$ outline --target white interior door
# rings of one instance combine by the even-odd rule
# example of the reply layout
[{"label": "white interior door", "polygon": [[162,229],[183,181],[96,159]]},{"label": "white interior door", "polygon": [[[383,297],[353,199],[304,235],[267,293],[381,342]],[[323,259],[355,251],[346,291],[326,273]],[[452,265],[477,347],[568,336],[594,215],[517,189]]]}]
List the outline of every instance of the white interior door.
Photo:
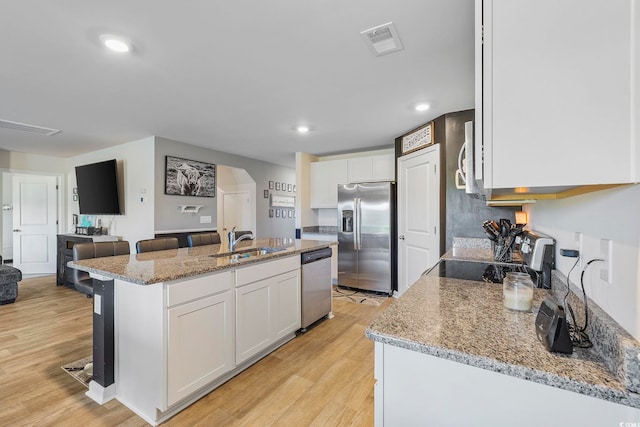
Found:
[{"label": "white interior door", "polygon": [[25,274],[55,274],[56,264],[57,202],[56,183],[57,179],[53,176],[29,175],[14,175],[13,180],[13,265]]},{"label": "white interior door", "polygon": [[439,227],[440,211],[439,145],[435,143],[432,147],[398,158],[398,295],[403,294],[420,276],[427,269],[432,266],[438,261],[440,254],[440,231]]},{"label": "white interior door", "polygon": [[244,192],[224,193],[223,198],[223,232],[221,237],[226,238],[227,233],[235,226],[238,231],[243,230],[248,230],[255,231],[252,226],[251,203],[250,192]]}]

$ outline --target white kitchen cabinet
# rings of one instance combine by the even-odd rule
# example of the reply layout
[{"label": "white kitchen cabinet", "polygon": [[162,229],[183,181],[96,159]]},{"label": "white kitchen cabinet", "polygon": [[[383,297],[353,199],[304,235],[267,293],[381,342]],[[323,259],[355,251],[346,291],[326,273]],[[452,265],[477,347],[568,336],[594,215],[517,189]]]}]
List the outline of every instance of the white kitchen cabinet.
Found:
[{"label": "white kitchen cabinet", "polygon": [[337,208],[337,189],[338,185],[347,183],[347,160],[343,159],[331,160],[311,163],[311,208]]},{"label": "white kitchen cabinet", "polygon": [[[640,420],[640,410],[627,406],[500,373],[375,341],[374,388],[374,414],[376,427],[391,426],[449,426],[536,427],[544,424],[543,419],[554,420],[548,424],[556,426],[595,426],[618,425],[623,420]],[[573,412],[567,408],[580,408]],[[453,400],[446,396],[457,396]]]},{"label": "white kitchen cabinet", "polygon": [[394,154],[379,155],[360,157],[348,159],[348,183],[370,182],[383,181],[395,181],[395,158]]},{"label": "white kitchen cabinet", "polygon": [[272,289],[270,280],[267,279],[236,289],[236,363],[241,363],[268,346],[272,341],[272,327],[271,295]]},{"label": "white kitchen cabinet", "polygon": [[293,334],[301,325],[300,286],[300,256],[296,255],[267,263],[262,263],[240,268],[236,272],[236,363],[241,364],[276,342]]},{"label": "white kitchen cabinet", "polygon": [[234,338],[233,319],[233,294],[230,289],[219,294],[203,298],[172,308],[168,310],[168,349],[167,353],[168,393],[168,405],[171,405],[186,397],[234,368],[233,347]]},{"label": "white kitchen cabinet", "polygon": [[591,1],[573,0],[558,1],[550,0],[529,1],[519,0],[476,0],[476,25],[484,25],[484,45],[479,44],[482,34],[478,26],[476,33],[476,141],[481,134],[484,147],[484,188],[545,187],[575,186],[637,182],[640,159],[639,117],[640,89],[638,74],[640,67],[640,9],[628,0]]}]

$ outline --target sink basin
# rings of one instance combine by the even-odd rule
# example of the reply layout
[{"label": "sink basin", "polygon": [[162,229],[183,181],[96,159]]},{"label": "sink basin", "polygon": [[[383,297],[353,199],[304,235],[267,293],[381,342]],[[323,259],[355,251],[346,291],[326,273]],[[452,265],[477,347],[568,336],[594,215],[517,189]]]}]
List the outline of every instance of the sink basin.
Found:
[{"label": "sink basin", "polygon": [[232,254],[213,254],[208,256],[213,257],[226,257],[232,261],[237,261],[243,259],[282,251],[287,249],[283,247],[261,247],[237,252]]}]

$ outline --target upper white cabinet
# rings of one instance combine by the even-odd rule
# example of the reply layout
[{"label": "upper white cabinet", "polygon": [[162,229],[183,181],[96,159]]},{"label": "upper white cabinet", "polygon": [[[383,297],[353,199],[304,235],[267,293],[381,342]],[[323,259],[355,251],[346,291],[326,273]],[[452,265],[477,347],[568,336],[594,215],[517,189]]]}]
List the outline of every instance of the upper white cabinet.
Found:
[{"label": "upper white cabinet", "polygon": [[395,181],[395,158],[394,153],[324,161],[311,163],[311,208],[337,208],[337,187],[342,184],[353,183],[383,181]]},{"label": "upper white cabinet", "polygon": [[311,163],[311,208],[337,208],[337,185],[348,183],[347,174],[347,159],[334,160]]},{"label": "upper white cabinet", "polygon": [[575,186],[637,182],[640,162],[640,29],[640,9],[630,0],[604,0],[585,2],[581,0],[476,0],[476,24],[484,26],[484,43],[480,44],[481,30],[477,26],[476,63],[476,140],[481,134],[484,147],[484,183],[486,188],[543,187]]},{"label": "upper white cabinet", "polygon": [[382,181],[395,181],[395,158],[394,154],[384,154],[364,157],[360,157],[348,159],[348,182],[353,183]]}]

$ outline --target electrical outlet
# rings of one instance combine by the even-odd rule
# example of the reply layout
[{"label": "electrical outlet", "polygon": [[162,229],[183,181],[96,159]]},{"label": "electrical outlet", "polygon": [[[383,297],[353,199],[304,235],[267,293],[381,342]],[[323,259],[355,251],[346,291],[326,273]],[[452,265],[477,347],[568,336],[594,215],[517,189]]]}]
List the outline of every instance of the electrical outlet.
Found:
[{"label": "electrical outlet", "polygon": [[582,268],[584,255],[583,257],[583,236],[581,232],[575,232],[574,237],[575,244],[575,248],[579,251],[580,256],[579,263],[578,267]]},{"label": "electrical outlet", "polygon": [[600,276],[601,280],[609,284],[612,284],[612,252],[613,244],[611,240],[607,239],[601,239],[600,244],[600,258],[605,261],[599,263],[601,267],[600,272]]}]

